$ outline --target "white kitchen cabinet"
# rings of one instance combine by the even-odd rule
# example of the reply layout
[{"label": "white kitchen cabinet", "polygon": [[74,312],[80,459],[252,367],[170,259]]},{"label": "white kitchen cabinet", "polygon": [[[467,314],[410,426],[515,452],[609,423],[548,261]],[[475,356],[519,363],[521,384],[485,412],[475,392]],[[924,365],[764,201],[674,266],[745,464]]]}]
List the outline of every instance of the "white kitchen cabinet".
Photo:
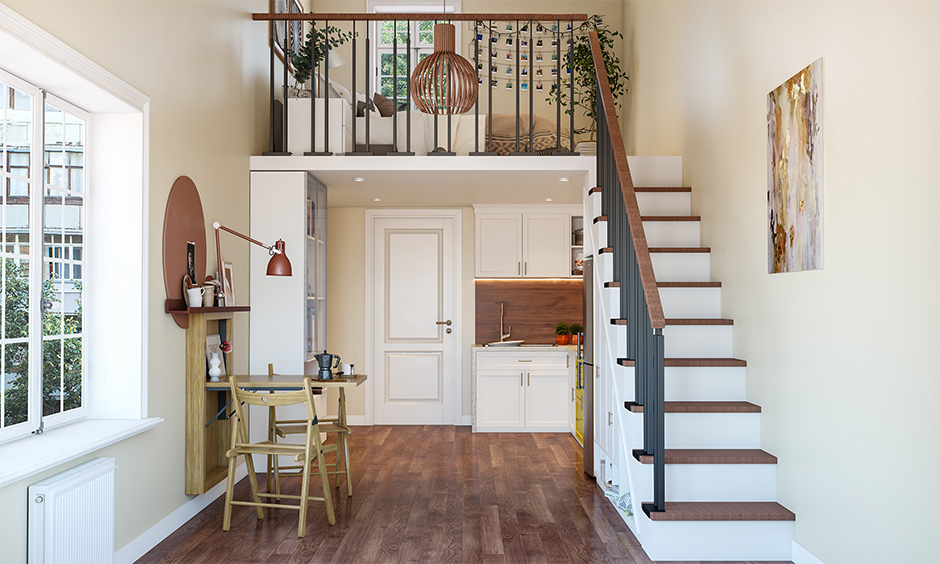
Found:
[{"label": "white kitchen cabinet", "polygon": [[476,277],[515,278],[551,278],[571,276],[571,215],[580,213],[578,206],[557,205],[514,207],[476,205],[475,209]]},{"label": "white kitchen cabinet", "polygon": [[475,377],[473,426],[475,431],[527,431],[564,432],[569,430],[569,379],[574,362],[569,351],[546,347],[535,351],[516,349],[510,351],[495,349],[474,351],[474,373]]}]

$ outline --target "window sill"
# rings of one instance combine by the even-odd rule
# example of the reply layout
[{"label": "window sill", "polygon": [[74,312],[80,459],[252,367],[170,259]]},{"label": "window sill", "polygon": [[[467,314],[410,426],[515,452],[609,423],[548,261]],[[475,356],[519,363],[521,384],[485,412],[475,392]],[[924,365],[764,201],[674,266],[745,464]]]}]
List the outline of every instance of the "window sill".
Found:
[{"label": "window sill", "polygon": [[0,446],[0,460],[5,461],[0,467],[0,488],[62,464],[153,428],[163,422],[162,418],[152,417],[143,419],[121,420],[88,419],[46,431],[42,435],[26,437]]}]

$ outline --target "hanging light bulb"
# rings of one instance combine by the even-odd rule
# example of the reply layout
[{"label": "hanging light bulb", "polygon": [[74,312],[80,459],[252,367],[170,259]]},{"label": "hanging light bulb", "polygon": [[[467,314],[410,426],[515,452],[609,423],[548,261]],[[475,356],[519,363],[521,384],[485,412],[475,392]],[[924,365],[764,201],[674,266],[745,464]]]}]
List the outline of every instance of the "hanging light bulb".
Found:
[{"label": "hanging light bulb", "polygon": [[455,26],[449,23],[443,23],[434,25],[434,52],[426,57],[416,66],[411,78],[411,90],[413,100],[418,110],[424,113],[443,115],[465,113],[472,108],[476,100],[478,88],[477,72],[471,63],[457,53],[455,49]]}]

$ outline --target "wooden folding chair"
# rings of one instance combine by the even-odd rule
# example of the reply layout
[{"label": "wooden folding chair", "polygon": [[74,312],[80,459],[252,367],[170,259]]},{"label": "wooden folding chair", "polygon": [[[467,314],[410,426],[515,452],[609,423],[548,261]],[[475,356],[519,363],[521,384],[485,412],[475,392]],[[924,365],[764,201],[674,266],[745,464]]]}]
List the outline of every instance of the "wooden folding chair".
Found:
[{"label": "wooden folding chair", "polygon": [[[263,507],[299,509],[298,537],[304,537],[308,502],[312,500],[325,502],[329,525],[336,523],[323,453],[336,451],[336,445],[322,446],[310,378],[303,378],[303,389],[298,391],[279,391],[275,393],[262,393],[250,391],[239,387],[235,376],[230,376],[230,383],[233,403],[235,407],[231,447],[225,454],[230,460],[222,530],[229,531],[231,522],[232,505],[255,506],[258,519],[263,519]],[[254,443],[249,442],[243,404],[271,407],[305,404],[307,416],[302,422],[305,438],[304,444],[276,443],[270,440]],[[278,498],[298,499],[298,505],[263,502],[262,497],[276,497],[271,492],[260,493],[252,457],[255,454],[277,457],[284,455],[292,456],[300,464],[302,479],[300,495],[277,494]],[[241,454],[245,456],[252,497],[252,501],[233,500],[235,470],[237,459]],[[309,480],[311,472],[311,461],[315,457],[323,488],[323,497],[309,496]]]},{"label": "wooden folding chair", "polygon": [[[333,469],[326,472],[330,475],[335,475],[335,487],[339,488],[341,476],[345,476],[348,496],[352,496],[352,486],[348,436],[352,431],[346,423],[345,404],[345,392],[344,388],[339,388],[339,411],[336,417],[329,418],[321,417],[319,427],[321,433],[337,433],[337,441],[335,445],[329,445],[337,447],[337,452],[335,462],[326,466]],[[277,419],[272,408],[269,415],[269,440],[276,442],[278,438],[285,438],[289,435],[304,433],[304,424],[303,420]],[[287,470],[295,473],[300,471],[300,466],[280,466],[276,457],[268,457],[268,465],[267,480],[269,492],[271,487],[271,478],[273,473],[275,493],[279,493],[279,477],[282,470]],[[273,364],[269,363],[268,368],[269,377],[276,375],[273,368]]]}]

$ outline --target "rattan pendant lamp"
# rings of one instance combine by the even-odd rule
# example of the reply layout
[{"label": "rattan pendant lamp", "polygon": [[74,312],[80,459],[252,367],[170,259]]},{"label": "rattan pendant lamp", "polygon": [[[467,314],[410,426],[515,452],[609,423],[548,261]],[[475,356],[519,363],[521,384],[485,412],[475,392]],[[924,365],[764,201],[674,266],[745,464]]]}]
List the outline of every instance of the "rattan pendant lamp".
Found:
[{"label": "rattan pendant lamp", "polygon": [[478,88],[477,72],[471,63],[457,53],[455,49],[455,26],[448,22],[434,25],[434,51],[417,64],[411,78],[412,98],[418,110],[424,113],[444,115],[465,113],[472,108],[476,100]]}]

